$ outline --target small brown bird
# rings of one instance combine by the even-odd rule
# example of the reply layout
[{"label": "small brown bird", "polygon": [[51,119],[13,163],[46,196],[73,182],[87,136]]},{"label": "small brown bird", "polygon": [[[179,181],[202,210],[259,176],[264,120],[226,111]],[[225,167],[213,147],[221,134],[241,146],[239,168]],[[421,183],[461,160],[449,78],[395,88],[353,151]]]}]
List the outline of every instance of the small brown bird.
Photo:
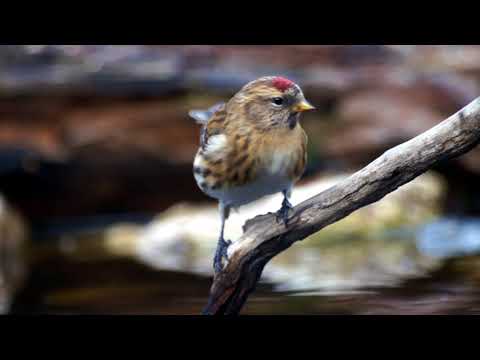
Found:
[{"label": "small brown bird", "polygon": [[205,111],[195,109],[189,112],[190,116],[202,125],[200,147],[195,157],[193,171],[197,184],[204,193],[218,200],[221,219],[221,227],[219,239],[214,259],[214,268],[217,273],[222,269],[222,261],[231,242],[224,240],[224,225],[229,216],[230,209],[249,203],[266,195],[282,192],[284,196],[281,208],[277,213],[277,220],[283,220],[286,227],[288,223],[288,213],[292,206],[289,201],[292,188],[304,172],[307,158],[306,147],[308,138],[299,123],[300,112],[315,109],[306,100],[299,86],[286,78],[275,76],[260,78],[247,84],[225,104],[218,104]]}]

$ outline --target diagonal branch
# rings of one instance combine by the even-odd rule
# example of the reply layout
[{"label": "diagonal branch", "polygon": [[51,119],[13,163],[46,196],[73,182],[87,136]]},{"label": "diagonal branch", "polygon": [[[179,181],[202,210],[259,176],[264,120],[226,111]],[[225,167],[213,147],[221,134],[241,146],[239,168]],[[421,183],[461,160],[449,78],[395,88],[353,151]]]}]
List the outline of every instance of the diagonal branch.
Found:
[{"label": "diagonal branch", "polygon": [[250,293],[254,290],[264,268],[268,261],[294,243],[347,216],[354,211],[379,200],[389,193],[420,175],[440,162],[462,155],[476,146],[480,141],[480,96],[459,111],[434,127],[412,139],[389,150],[361,170],[328,189],[294,207],[288,227],[277,223],[273,214],[261,215],[245,222],[243,235],[228,248],[229,261],[220,273],[215,274],[208,303],[203,314],[238,314]]}]

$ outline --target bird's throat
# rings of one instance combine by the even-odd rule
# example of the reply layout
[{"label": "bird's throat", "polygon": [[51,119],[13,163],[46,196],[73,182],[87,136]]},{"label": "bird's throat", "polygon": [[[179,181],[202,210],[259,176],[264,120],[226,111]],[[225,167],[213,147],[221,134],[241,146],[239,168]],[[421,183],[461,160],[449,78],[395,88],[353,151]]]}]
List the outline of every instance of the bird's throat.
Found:
[{"label": "bird's throat", "polygon": [[292,130],[295,128],[298,122],[298,114],[296,113],[294,113],[289,116],[287,121],[289,129]]}]

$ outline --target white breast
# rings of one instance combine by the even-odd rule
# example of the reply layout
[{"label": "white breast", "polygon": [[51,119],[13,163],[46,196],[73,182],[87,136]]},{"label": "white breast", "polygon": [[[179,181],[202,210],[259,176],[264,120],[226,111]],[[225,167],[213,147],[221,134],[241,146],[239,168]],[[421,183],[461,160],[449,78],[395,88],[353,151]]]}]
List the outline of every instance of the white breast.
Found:
[{"label": "white breast", "polygon": [[256,180],[244,185],[225,189],[210,190],[209,195],[222,201],[226,204],[232,205],[234,207],[243,205],[256,200],[264,196],[274,194],[286,190],[290,190],[293,184],[287,173],[292,157],[290,153],[278,151],[265,163],[265,168]]},{"label": "white breast", "polygon": [[269,175],[264,175],[249,183],[241,186],[214,190],[208,190],[208,195],[222,201],[226,204],[235,207],[241,206],[256,200],[264,196],[274,194],[291,188],[292,184],[291,180],[285,176],[276,176],[268,174]]},{"label": "white breast", "polygon": [[276,176],[281,176],[285,175],[292,159],[291,153],[287,153],[282,151],[276,151],[272,156],[270,161],[270,165],[267,168],[267,170],[271,175]]}]

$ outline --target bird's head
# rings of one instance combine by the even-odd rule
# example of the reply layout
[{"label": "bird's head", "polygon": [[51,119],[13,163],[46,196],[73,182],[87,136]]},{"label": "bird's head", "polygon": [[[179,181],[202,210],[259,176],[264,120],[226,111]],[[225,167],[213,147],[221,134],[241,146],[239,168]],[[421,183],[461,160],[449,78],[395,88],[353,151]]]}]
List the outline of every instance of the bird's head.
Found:
[{"label": "bird's head", "polygon": [[229,106],[236,112],[243,114],[242,118],[253,123],[258,128],[267,130],[274,128],[283,128],[294,129],[298,122],[300,113],[315,109],[305,98],[303,93],[299,86],[290,80],[279,76],[269,76],[260,78],[245,85],[230,101]]}]

